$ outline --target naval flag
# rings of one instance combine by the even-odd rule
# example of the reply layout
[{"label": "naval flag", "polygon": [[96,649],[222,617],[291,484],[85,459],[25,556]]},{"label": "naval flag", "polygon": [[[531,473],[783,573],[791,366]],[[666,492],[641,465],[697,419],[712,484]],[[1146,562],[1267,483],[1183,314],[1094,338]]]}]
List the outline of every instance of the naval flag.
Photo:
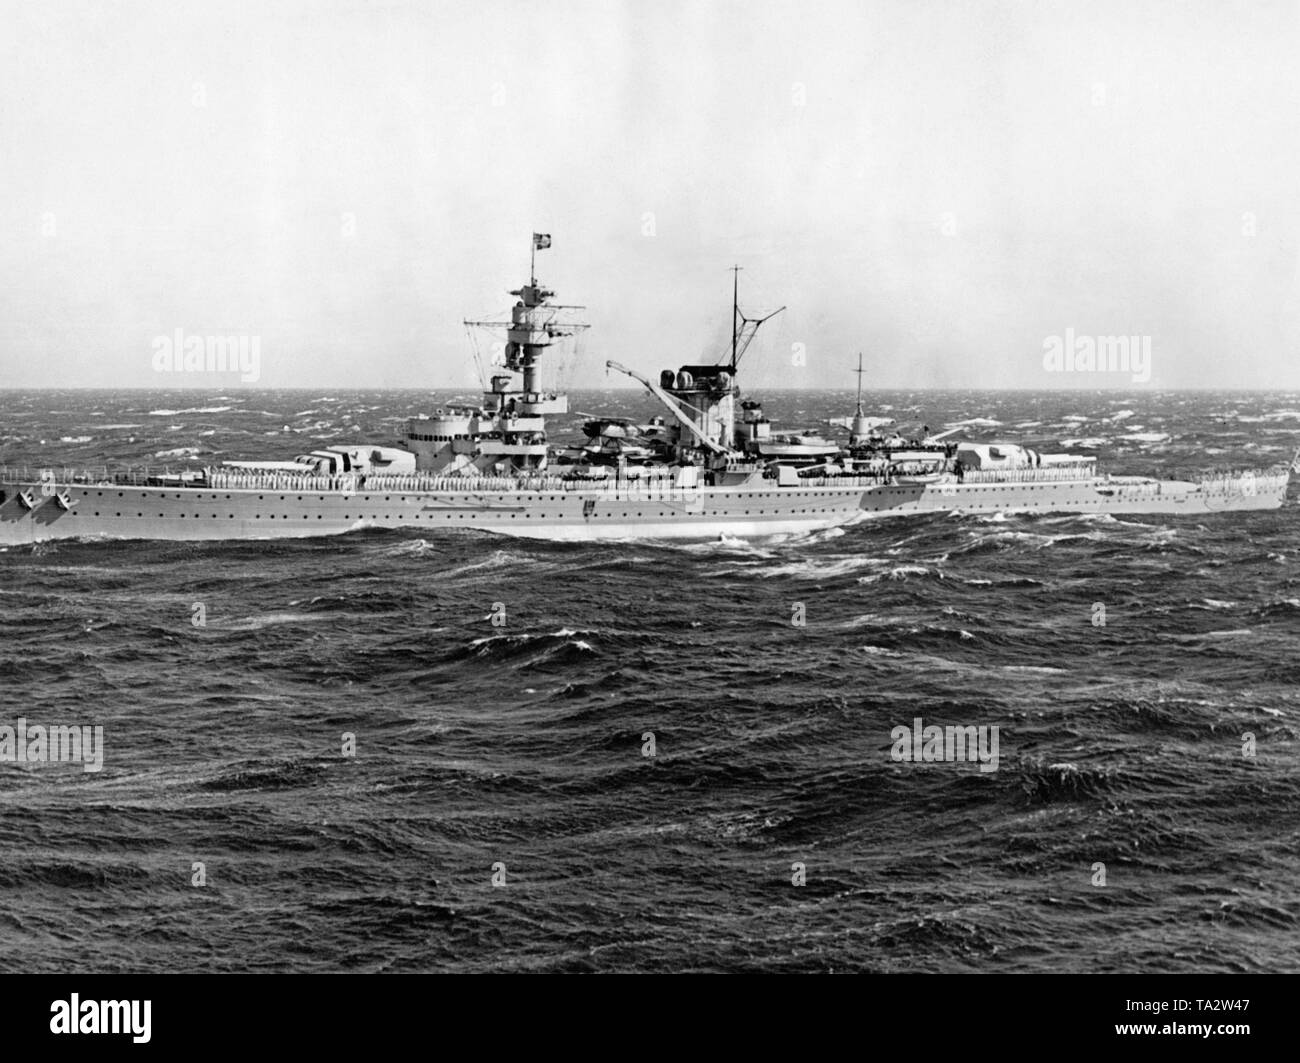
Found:
[{"label": "naval flag", "polygon": [[547,249],[551,247],[551,238],[550,234],[543,234],[533,233],[534,249]]}]

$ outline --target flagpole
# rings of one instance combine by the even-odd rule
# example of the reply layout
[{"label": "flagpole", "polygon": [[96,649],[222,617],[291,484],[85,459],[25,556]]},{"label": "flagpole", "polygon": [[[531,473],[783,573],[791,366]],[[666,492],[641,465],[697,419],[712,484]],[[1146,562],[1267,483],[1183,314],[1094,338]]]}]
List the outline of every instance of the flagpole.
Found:
[{"label": "flagpole", "polygon": [[531,238],[530,269],[530,284],[535,287],[536,283],[535,276],[535,254],[537,242],[536,234],[533,234]]}]

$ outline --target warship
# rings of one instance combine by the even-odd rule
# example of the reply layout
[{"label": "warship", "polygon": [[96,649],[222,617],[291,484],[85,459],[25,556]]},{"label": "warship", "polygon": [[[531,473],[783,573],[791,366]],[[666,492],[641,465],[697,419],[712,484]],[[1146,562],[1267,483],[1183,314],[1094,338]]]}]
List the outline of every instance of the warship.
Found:
[{"label": "warship", "polygon": [[481,403],[443,406],[408,420],[400,443],[325,445],[308,453],[274,460],[231,461],[173,472],[0,469],[0,545],[95,537],[168,540],[270,539],[338,534],[364,528],[474,529],[514,536],[559,540],[746,538],[816,531],[876,516],[924,513],[1050,513],[1195,514],[1280,507],[1300,459],[1264,470],[1218,473],[1185,480],[1105,474],[1090,455],[1042,452],[1017,443],[962,441],[960,430],[904,435],[892,420],[864,414],[859,355],[857,411],[831,424],[848,432],[843,442],[810,432],[778,432],[755,398],[741,398],[738,365],[765,318],[749,318],[739,310],[738,266],[733,274],[731,345],[715,363],[664,368],[656,382],[612,360],[605,365],[638,381],[663,409],[645,421],[589,415],[577,444],[551,444],[547,418],[569,414],[566,395],[543,387],[541,370],[553,347],[587,328],[536,277],[536,251],[551,247],[550,234],[533,234],[529,282],[509,293],[516,298],[508,321],[464,323],[504,332],[502,352],[487,374]]}]

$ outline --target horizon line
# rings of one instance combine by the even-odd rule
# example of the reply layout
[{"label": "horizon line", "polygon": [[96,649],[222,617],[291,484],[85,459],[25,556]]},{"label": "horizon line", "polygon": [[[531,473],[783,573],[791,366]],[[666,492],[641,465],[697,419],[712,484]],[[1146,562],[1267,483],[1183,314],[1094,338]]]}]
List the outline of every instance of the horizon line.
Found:
[{"label": "horizon line", "polygon": [[[1185,386],[1131,388],[1119,387],[1067,387],[1037,388],[1022,386],[985,387],[967,386],[894,386],[869,389],[865,394],[905,391],[938,392],[957,391],[983,393],[1020,392],[1050,394],[1112,393],[1118,395],[1154,394],[1176,392],[1253,392],[1300,393],[1300,384],[1289,386]],[[65,392],[69,391],[104,392],[173,392],[177,393],[230,392],[231,388],[190,386],[172,387],[77,385],[0,385],[0,392]],[[240,387],[234,390],[252,394],[268,392],[311,392],[328,391],[351,392],[406,392],[415,391],[464,393],[466,388],[418,385],[362,387],[331,385],[310,386],[294,385],[257,388]],[[765,387],[757,389],[766,392],[854,392],[853,386],[832,387]],[[567,394],[583,392],[643,392],[647,389],[633,386],[589,387],[571,389]]]}]

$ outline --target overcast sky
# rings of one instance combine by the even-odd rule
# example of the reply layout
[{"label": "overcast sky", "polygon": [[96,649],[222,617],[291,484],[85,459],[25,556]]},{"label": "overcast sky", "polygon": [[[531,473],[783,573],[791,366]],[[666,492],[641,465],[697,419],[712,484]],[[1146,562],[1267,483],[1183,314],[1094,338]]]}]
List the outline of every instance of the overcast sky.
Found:
[{"label": "overcast sky", "polygon": [[[553,235],[537,266],[560,300],[589,307],[581,387],[621,383],[598,369],[609,356],[647,372],[720,354],[729,335],[730,265],[741,264],[741,306],[757,314],[786,304],[747,356],[748,384],[849,388],[859,349],[875,386],[1004,387],[1300,387],[1300,4],[1250,1],[1020,3],[655,0],[582,2],[245,2],[2,3],[0,29],[0,386],[468,386],[476,380],[463,319],[505,309],[527,272],[531,232]],[[258,338],[260,379],[156,372],[154,338],[176,331]],[[1133,385],[1129,374],[1046,372],[1044,346],[1070,329],[1075,336],[1149,336],[1151,381]]]}]

